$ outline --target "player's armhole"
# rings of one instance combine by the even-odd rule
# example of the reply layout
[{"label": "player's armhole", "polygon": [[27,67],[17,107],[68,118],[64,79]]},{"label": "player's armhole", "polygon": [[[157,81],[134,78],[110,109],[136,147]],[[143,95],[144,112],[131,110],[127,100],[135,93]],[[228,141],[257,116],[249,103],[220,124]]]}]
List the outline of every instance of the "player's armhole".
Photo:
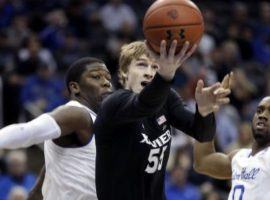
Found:
[{"label": "player's armhole", "polygon": [[234,150],[228,154],[228,155],[230,162],[231,163],[234,157],[240,150],[241,149],[237,149],[235,150]]}]

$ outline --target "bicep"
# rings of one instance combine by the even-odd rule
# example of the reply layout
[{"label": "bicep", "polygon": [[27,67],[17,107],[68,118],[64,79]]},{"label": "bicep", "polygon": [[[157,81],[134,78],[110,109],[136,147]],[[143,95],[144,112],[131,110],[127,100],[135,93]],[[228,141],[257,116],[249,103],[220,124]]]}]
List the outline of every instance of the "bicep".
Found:
[{"label": "bicep", "polygon": [[232,172],[231,171],[231,161],[229,156],[223,153],[219,153],[217,152],[209,155],[204,158],[203,163],[201,163],[201,168],[203,169],[199,172],[218,179],[230,179],[231,177]]},{"label": "bicep", "polygon": [[195,115],[192,111],[185,106],[181,98],[176,92],[172,90],[167,101],[168,115],[169,120],[171,125],[176,128],[188,134],[189,135],[193,134],[192,133],[191,131],[193,122]]},{"label": "bicep", "polygon": [[86,130],[91,129],[93,122],[91,118],[89,113],[83,108],[72,106],[62,106],[55,110],[50,113],[49,113],[55,120],[59,126],[61,130],[61,136],[70,134],[75,131],[80,130]]},{"label": "bicep", "polygon": [[232,172],[231,169],[231,164],[233,156],[237,153],[238,149],[234,151],[229,154],[219,153],[221,152],[216,152],[215,149],[213,141],[211,142],[204,142],[206,143],[195,142],[194,149],[194,167],[197,172],[213,177],[219,179],[231,179]]}]

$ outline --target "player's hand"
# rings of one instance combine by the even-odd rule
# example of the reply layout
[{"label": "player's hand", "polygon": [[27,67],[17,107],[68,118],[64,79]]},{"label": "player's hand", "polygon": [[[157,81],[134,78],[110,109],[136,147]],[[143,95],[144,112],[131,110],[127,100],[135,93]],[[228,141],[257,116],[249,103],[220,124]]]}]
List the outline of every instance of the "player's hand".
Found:
[{"label": "player's hand", "polygon": [[188,50],[190,45],[189,42],[185,42],[182,49],[181,50],[178,54],[175,54],[177,45],[177,39],[172,42],[168,52],[168,54],[166,48],[167,45],[165,40],[162,40],[160,46],[160,55],[158,55],[154,52],[149,49],[151,48],[148,48],[150,54],[155,60],[159,66],[159,70],[158,72],[161,76],[167,80],[171,80],[174,76],[177,69],[193,54],[197,47],[196,43],[190,50]]},{"label": "player's hand", "polygon": [[219,109],[221,105],[228,104],[230,100],[228,96],[231,92],[231,85],[233,77],[233,73],[230,73],[225,76],[222,82],[223,83],[216,83],[211,86],[207,87],[204,87],[204,83],[202,80],[198,80],[195,95],[196,103],[197,101],[198,109],[199,111],[202,116],[206,116],[211,113],[213,112],[217,112]]}]

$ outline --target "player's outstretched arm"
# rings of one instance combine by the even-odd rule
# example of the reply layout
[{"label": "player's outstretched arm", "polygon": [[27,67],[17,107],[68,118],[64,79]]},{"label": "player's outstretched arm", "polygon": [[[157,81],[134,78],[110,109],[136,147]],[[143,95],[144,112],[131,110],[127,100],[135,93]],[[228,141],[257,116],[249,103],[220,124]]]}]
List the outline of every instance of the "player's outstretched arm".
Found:
[{"label": "player's outstretched arm", "polygon": [[42,186],[44,181],[45,175],[45,167],[44,165],[40,172],[36,182],[34,186],[29,193],[27,200],[39,200],[43,199],[42,193],[41,189],[42,191]]},{"label": "player's outstretched arm", "polygon": [[237,151],[238,150],[234,151],[227,155],[223,153],[219,153],[215,151],[214,142],[210,142],[200,143],[196,141],[194,145],[193,154],[194,152],[194,169],[199,173],[203,174],[219,179],[231,179],[232,172],[231,169],[231,161],[233,157]]},{"label": "player's outstretched arm", "polygon": [[196,87],[195,96],[196,102],[198,106],[198,110],[199,112],[202,116],[206,116],[211,113],[219,110],[220,106],[229,103],[230,99],[229,101],[228,95],[232,92],[230,87],[233,77],[233,73],[231,72],[231,73],[226,75],[223,80],[222,83],[216,83],[208,87],[204,87],[204,82],[201,80],[199,80]]},{"label": "player's outstretched arm", "polygon": [[26,123],[13,124],[3,128],[0,131],[0,148],[9,149],[14,149],[24,147],[28,147],[35,144],[38,144],[47,140],[59,138],[60,136],[69,134],[76,130],[87,129],[91,129],[93,123],[88,113],[85,109],[77,107],[69,106],[62,106],[50,113],[44,114]]},{"label": "player's outstretched arm", "polygon": [[[203,88],[203,85],[198,85],[196,89],[196,95],[197,99],[196,112],[194,113],[189,110],[185,107],[183,102],[178,94],[174,91],[171,92],[167,102],[169,113],[168,117],[172,125],[178,129],[183,131],[200,142],[208,142],[213,140],[215,134],[216,128],[215,119],[213,113],[214,109],[219,109],[220,106],[229,102],[228,96],[230,92],[230,83],[233,75],[232,73],[225,76],[221,84],[215,84],[209,87]],[[216,89],[219,93],[215,94]]]}]

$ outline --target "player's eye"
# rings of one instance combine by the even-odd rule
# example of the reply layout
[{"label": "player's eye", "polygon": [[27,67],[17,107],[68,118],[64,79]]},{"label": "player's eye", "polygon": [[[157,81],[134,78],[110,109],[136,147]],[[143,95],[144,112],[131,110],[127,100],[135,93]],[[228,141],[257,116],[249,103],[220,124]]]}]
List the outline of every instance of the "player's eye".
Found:
[{"label": "player's eye", "polygon": [[143,67],[147,67],[148,65],[148,64],[144,62],[141,62],[137,63],[137,65]]},{"label": "player's eye", "polygon": [[260,107],[257,108],[257,113],[260,114],[263,112],[263,109]]},{"label": "player's eye", "polygon": [[98,75],[91,75],[91,78],[98,80],[100,79],[100,76]]},{"label": "player's eye", "polygon": [[109,81],[111,81],[113,79],[109,76],[108,76],[105,78]]},{"label": "player's eye", "polygon": [[153,69],[158,70],[159,66],[157,64],[153,64],[152,67]]}]

